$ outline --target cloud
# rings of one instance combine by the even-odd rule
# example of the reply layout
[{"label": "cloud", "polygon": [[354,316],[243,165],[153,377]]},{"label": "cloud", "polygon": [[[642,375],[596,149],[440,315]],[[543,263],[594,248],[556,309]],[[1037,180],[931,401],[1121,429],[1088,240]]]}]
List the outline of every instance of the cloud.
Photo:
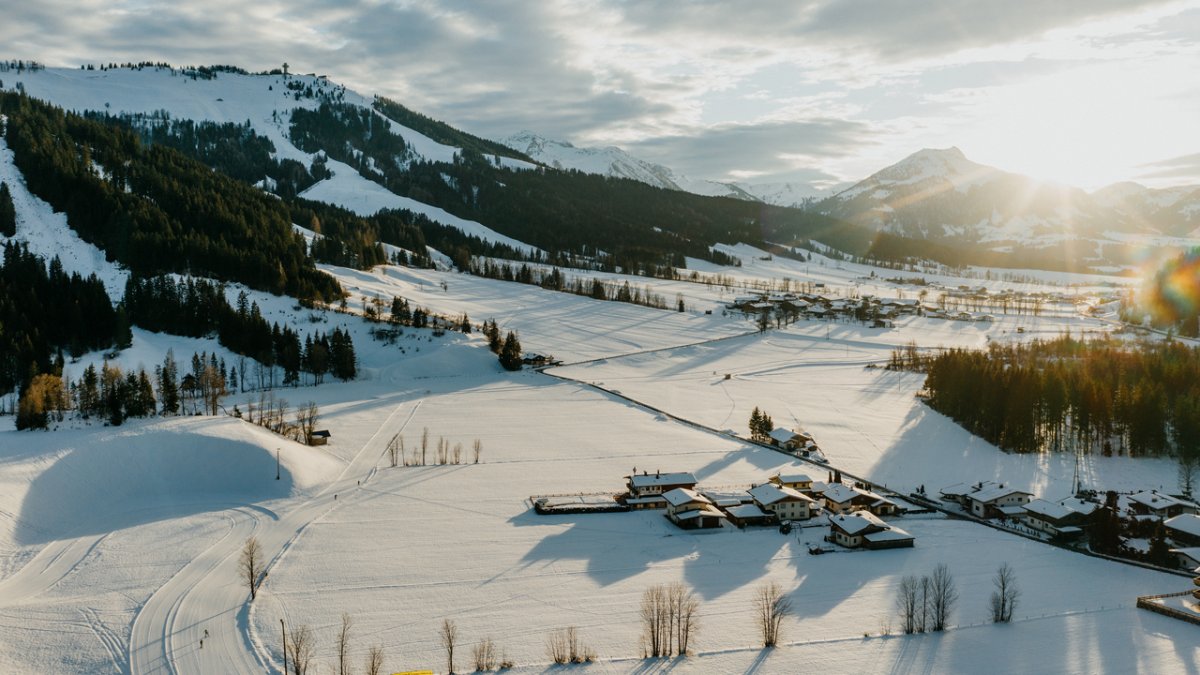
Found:
[{"label": "cloud", "polygon": [[[53,65],[150,60],[186,64],[228,63],[259,71],[288,61],[295,72],[320,72],[365,94],[377,93],[472,132],[498,139],[522,128],[587,145],[621,143],[633,151],[698,177],[827,175],[848,173],[831,169],[830,157],[868,150],[875,156],[908,154],[916,143],[953,145],[960,139],[885,135],[879,130],[943,128],[955,105],[944,97],[996,79],[1020,79],[1099,54],[1115,59],[1135,48],[1143,55],[1171,45],[1178,56],[1198,13],[1135,0],[1046,0],[908,2],[901,0],[763,0],[749,4],[722,0],[488,0],[257,0],[41,0],[6,7],[0,31],[7,56],[39,60]],[[1064,42],[1044,43],[1057,31],[1070,33]],[[1124,31],[1124,42],[1103,41]]]},{"label": "cloud", "polygon": [[1200,183],[1200,153],[1195,153],[1175,157],[1157,162],[1145,164],[1138,168],[1151,169],[1138,174],[1137,178],[1144,179],[1167,179],[1176,180],[1183,179],[1188,181]]}]

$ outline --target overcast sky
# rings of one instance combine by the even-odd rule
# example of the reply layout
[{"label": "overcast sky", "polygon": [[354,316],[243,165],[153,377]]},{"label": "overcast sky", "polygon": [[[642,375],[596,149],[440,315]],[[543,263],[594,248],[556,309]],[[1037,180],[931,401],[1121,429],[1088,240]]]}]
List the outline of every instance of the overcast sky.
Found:
[{"label": "overcast sky", "polygon": [[862,177],[923,147],[958,147],[975,161],[1091,189],[1123,179],[1159,186],[1200,181],[1200,0],[1151,2],[1119,0],[857,0],[842,2],[823,0],[559,0],[460,2],[385,0],[39,0],[6,3],[0,28],[3,57],[35,59],[52,66],[147,59],[180,65],[228,63],[259,71],[288,61],[293,71],[322,73],[364,94],[378,93],[478,134],[499,138],[524,129],[582,145],[613,144],[696,177],[766,182],[785,180],[834,183]]}]

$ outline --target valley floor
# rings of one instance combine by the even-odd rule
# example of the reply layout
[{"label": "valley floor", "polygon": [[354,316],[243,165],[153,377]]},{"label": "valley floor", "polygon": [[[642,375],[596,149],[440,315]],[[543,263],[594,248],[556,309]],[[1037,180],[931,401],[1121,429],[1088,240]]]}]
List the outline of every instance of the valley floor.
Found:
[{"label": "valley floor", "polygon": [[[802,426],[814,434],[833,465],[901,491],[978,480],[1006,480],[1052,498],[1067,495],[1074,466],[1067,458],[1011,456],[969,435],[913,398],[919,377],[866,368],[903,344],[976,346],[1013,337],[1018,323],[1032,335],[1108,328],[1103,323],[1070,315],[1000,319],[990,327],[912,317],[889,330],[811,321],[758,335],[750,322],[714,313],[661,311],[454,274],[388,267],[368,273],[331,269],[353,293],[400,295],[442,313],[492,319],[519,331],[527,350],[549,352],[571,364],[546,372],[503,373],[479,337],[408,330],[397,346],[373,342],[355,317],[332,314],[323,319],[354,330],[364,374],[361,380],[280,391],[292,402],[317,401],[333,439],[325,448],[305,448],[233,418],[181,418],[33,433],[0,431],[0,672],[263,672],[281,668],[280,625],[312,627],[320,672],[335,667],[334,635],[344,612],[353,617],[351,656],[359,671],[371,644],[384,647],[386,671],[447,668],[437,632],[443,618],[454,619],[461,634],[457,670],[469,670],[471,646],[489,635],[523,673],[547,671],[546,634],[573,625],[600,659],[583,672],[1197,672],[1200,656],[1193,626],[1134,608],[1136,596],[1187,589],[1187,578],[1082,556],[968,522],[927,515],[902,519],[918,540],[914,549],[809,555],[827,528],[732,530],[700,535],[676,529],[658,512],[538,516],[527,499],[534,494],[618,491],[633,470],[692,471],[704,485],[747,486],[781,470],[823,471],[740,440],[752,407],[762,407],[782,426]],[[679,580],[696,591],[701,622],[691,659],[658,662],[639,659],[639,601],[646,587]],[[893,599],[902,576],[927,574],[944,562],[955,576],[961,598],[944,635],[896,636]],[[1166,461],[1093,458],[1085,466],[1086,482],[1097,489],[1171,486],[1175,469]],[[795,604],[778,650],[758,649],[751,597],[760,583],[775,581]],[[992,574],[1003,561],[1013,565],[1023,594],[1012,625],[986,624]],[[410,457],[428,428],[431,465],[439,438],[463,447],[464,464],[390,467],[386,445],[399,435]],[[252,534],[268,553],[268,576],[253,604],[237,574],[238,552]],[[138,333],[128,358],[152,366],[167,347],[192,350],[187,341]],[[263,297],[264,313],[283,318],[291,308]],[[687,424],[623,398],[628,397],[722,433]],[[698,285],[697,296],[718,303],[720,294]],[[471,450],[476,438],[483,444],[478,464]],[[277,449],[283,477],[274,480]]]}]

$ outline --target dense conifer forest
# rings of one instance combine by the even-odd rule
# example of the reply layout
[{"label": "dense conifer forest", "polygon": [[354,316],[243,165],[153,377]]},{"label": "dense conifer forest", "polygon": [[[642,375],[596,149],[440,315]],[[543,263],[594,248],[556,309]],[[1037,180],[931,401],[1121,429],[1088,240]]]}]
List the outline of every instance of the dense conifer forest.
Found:
[{"label": "dense conifer forest", "polygon": [[145,146],[133,132],[65,112],[20,94],[1,93],[0,111],[7,115],[6,139],[31,191],[68,216],[68,221],[83,239],[103,248],[107,257],[138,273],[187,272],[243,283],[256,289],[303,298],[335,299],[342,293],[336,281],[316,268],[278,200],[163,145]]},{"label": "dense conifer forest", "polygon": [[1003,448],[1016,452],[1069,451],[1137,456],[1175,455],[1192,461],[1200,455],[1200,350],[1177,342],[1127,343],[1114,340],[1081,341],[1065,336],[1055,340],[1013,345],[994,344],[986,351],[955,349],[931,356],[918,355],[915,350],[896,351],[891,367],[924,369],[928,372],[923,395],[931,407],[949,416],[971,432]]},{"label": "dense conifer forest", "polygon": [[76,356],[91,350],[104,349],[112,346],[120,328],[122,333],[128,333],[128,322],[115,311],[102,283],[94,276],[83,278],[77,274],[66,274],[57,257],[48,263],[29,252],[24,245],[8,241],[3,247],[3,259],[0,263],[0,392],[26,386],[35,375],[61,369],[61,355]]},{"label": "dense conifer forest", "polygon": [[848,251],[865,252],[870,240],[867,231],[818,213],[727,198],[706,197],[653,187],[639,182],[573,171],[510,169],[499,166],[490,158],[468,147],[452,162],[398,161],[395,152],[404,142],[381,120],[373,121],[351,106],[325,102],[316,110],[294,109],[291,120],[291,140],[305,152],[329,151],[331,157],[355,167],[364,177],[379,183],[395,193],[431,204],[557,255],[570,254],[601,260],[603,268],[650,274],[663,265],[684,266],[685,255],[731,265],[734,260],[710,249],[713,244],[742,242],[765,246],[767,241],[791,242],[813,238]]}]

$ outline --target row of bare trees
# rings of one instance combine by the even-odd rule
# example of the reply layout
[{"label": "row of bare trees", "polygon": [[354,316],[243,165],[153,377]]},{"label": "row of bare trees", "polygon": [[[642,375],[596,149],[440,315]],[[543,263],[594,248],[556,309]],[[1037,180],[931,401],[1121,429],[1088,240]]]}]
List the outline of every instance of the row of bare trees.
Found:
[{"label": "row of bare trees", "polygon": [[[293,675],[307,675],[312,664],[315,650],[315,636],[307,624],[288,630],[285,623],[281,620],[284,644],[284,672]],[[337,661],[336,669],[337,675],[351,675],[354,671],[351,661],[351,633],[353,626],[353,618],[347,613],[342,613],[340,628],[335,639],[335,645]],[[376,644],[369,647],[364,664],[365,675],[382,675],[385,654],[382,646]]]},{"label": "row of bare trees", "polygon": [[667,585],[662,584],[650,587],[642,594],[641,613],[643,629],[641,646],[643,658],[657,658],[688,654],[692,636],[699,627],[697,613],[699,602],[692,591],[686,589],[682,583],[677,582]]},{"label": "row of bare trees", "polygon": [[938,564],[931,575],[926,575],[919,578],[913,575],[903,577],[898,588],[896,603],[897,610],[900,616],[902,629],[906,634],[921,633],[928,631],[938,632],[944,630],[958,597],[956,586],[948,567],[944,564]]},{"label": "row of bare trees", "polygon": [[[319,409],[316,403],[311,401],[300,405],[296,408],[294,422],[290,422],[287,417],[289,404],[285,399],[275,397],[273,392],[260,392],[257,404],[252,399],[247,405],[245,420],[270,430],[275,433],[307,445],[312,445],[313,436],[319,417]],[[235,407],[235,416],[241,416],[240,410]]]},{"label": "row of bare trees", "polygon": [[[431,438],[428,427],[423,429],[419,444],[412,448],[411,455],[407,451],[403,436],[399,432],[391,438],[387,447],[390,465],[393,469],[401,463],[405,466],[424,466],[429,464],[430,442]],[[435,464],[442,465],[452,464],[459,465],[467,461],[462,443],[455,443],[452,447],[449,440],[439,436],[435,447],[433,460]],[[472,462],[476,464],[480,462],[483,446],[481,439],[475,439],[470,450]]]},{"label": "row of bare trees", "polygon": [[[475,672],[487,672],[495,670],[503,670],[512,668],[514,664],[498,646],[492,638],[488,636],[476,643],[472,650],[472,661]],[[439,633],[440,642],[446,653],[447,663],[447,672],[451,674],[456,673],[455,657],[460,638],[456,623],[448,618],[444,618]]]}]

